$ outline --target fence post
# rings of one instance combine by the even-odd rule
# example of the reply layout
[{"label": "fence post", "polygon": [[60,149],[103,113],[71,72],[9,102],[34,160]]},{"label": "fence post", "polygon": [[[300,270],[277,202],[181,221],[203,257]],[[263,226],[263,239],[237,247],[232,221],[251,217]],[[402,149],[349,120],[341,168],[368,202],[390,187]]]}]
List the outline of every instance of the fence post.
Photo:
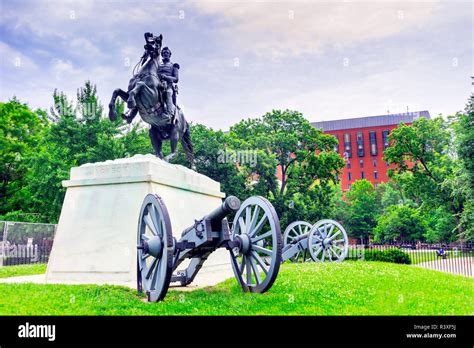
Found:
[{"label": "fence post", "polygon": [[2,268],[5,255],[5,251],[6,235],[7,228],[8,224],[6,220],[4,223],[2,234],[1,248],[0,263],[0,268],[1,266]]}]

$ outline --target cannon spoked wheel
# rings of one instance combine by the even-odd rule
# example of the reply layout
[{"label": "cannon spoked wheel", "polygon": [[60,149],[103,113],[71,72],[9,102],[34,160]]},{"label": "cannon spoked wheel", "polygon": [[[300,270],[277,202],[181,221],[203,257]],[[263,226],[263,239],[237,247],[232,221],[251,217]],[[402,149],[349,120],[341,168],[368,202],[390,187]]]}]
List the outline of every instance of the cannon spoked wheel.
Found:
[{"label": "cannon spoked wheel", "polygon": [[282,244],[282,239],[279,220],[275,210],[269,201],[259,195],[245,200],[237,212],[233,221],[232,240],[238,241],[239,246],[231,249],[231,260],[234,273],[239,283],[244,291],[262,293],[268,290],[273,284],[277,276],[281,262]]},{"label": "cannon spoked wheel", "polygon": [[309,233],[308,242],[308,249],[313,260],[319,262],[323,262],[326,260],[333,262],[340,262],[344,260],[348,252],[348,239],[347,234],[343,227],[337,222],[333,220],[326,219],[318,221],[314,224]]},{"label": "cannon spoked wheel", "polygon": [[[290,224],[285,230],[283,237],[283,243],[284,241],[283,247],[294,242],[296,238],[300,236],[308,233],[311,229],[312,225],[304,221],[295,221]],[[306,257],[306,251],[300,251],[295,255],[289,259],[293,262],[304,262],[311,259]]]},{"label": "cannon spoked wheel", "polygon": [[144,290],[150,303],[162,300],[166,295],[170,282],[172,274],[173,256],[173,240],[170,219],[167,209],[163,201],[158,195],[148,194],[145,198],[140,211],[138,228],[137,253],[137,268],[138,292]]}]

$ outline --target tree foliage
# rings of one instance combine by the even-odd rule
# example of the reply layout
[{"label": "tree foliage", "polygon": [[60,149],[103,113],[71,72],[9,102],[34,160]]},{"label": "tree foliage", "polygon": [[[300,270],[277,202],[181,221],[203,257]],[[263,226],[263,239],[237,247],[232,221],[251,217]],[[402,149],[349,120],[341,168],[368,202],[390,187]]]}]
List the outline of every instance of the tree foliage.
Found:
[{"label": "tree foliage", "polygon": [[[76,104],[69,101],[64,93],[55,91],[53,95],[54,106],[50,110],[50,117],[54,122],[46,123],[42,121],[45,117],[45,112],[41,113],[42,119],[36,114],[23,110],[22,115],[15,124],[18,129],[25,129],[32,124],[43,124],[41,137],[27,136],[31,145],[31,151],[21,157],[21,165],[24,170],[21,181],[17,181],[18,190],[10,194],[6,201],[16,205],[8,210],[16,216],[20,217],[19,212],[26,214],[34,214],[36,220],[47,222],[56,222],[59,216],[65,191],[60,182],[69,178],[69,172],[71,167],[86,163],[118,158],[130,152],[126,144],[132,145],[132,150],[136,150],[136,144],[128,138],[136,136],[133,132],[123,138],[118,138],[120,121],[113,123],[103,117],[103,109],[97,98],[96,87],[88,80],[83,87],[78,90]],[[19,146],[20,142],[10,138],[6,140],[10,146]],[[8,149],[9,154],[14,153],[14,150]],[[22,220],[32,220],[25,216]]]},{"label": "tree foliage", "polygon": [[25,163],[25,159],[33,153],[41,140],[46,123],[46,115],[41,109],[34,112],[30,110],[28,106],[15,98],[6,103],[0,103],[0,207],[0,215],[13,210],[17,210],[21,208],[19,201],[10,198],[18,194],[25,182],[25,174],[28,169]]},{"label": "tree foliage", "polygon": [[453,119],[454,128],[456,136],[455,144],[460,164],[457,174],[457,179],[454,183],[454,194],[462,196],[465,200],[460,222],[462,229],[461,237],[465,240],[474,241],[474,93],[470,97],[464,113],[457,113]]},{"label": "tree foliage", "polygon": [[[276,208],[283,227],[300,217],[306,217],[310,222],[323,216],[329,217],[335,213],[331,210],[333,188],[336,176],[345,164],[337,153],[333,150],[336,140],[333,136],[325,134],[319,129],[314,128],[299,112],[290,110],[275,110],[267,113],[260,118],[243,120],[232,127],[229,132],[230,145],[235,149],[257,151],[258,155],[257,165],[251,168],[248,164],[244,165],[252,177],[256,179],[256,183],[250,193],[268,196]],[[279,170],[281,174],[281,183],[277,181],[276,174]]]},{"label": "tree foliage", "polygon": [[393,205],[388,208],[386,213],[380,216],[377,226],[374,230],[374,237],[375,241],[387,242],[411,242],[423,240],[426,229],[426,224],[423,218],[420,214],[418,210],[407,205]]},{"label": "tree foliage", "polygon": [[[210,128],[200,124],[190,124],[190,130],[192,139],[196,170],[201,173],[221,183],[221,190],[228,195],[234,195],[240,198],[246,197],[246,184],[247,180],[245,172],[239,169],[238,164],[235,157],[232,157],[233,150],[227,145],[228,140],[225,134],[221,131],[216,131]],[[182,150],[180,150],[176,163],[188,166],[188,162]]]},{"label": "tree foliage", "polygon": [[343,220],[348,232],[351,237],[359,239],[363,241],[367,241],[371,235],[373,228],[377,225],[377,220],[380,210],[380,205],[378,199],[378,195],[372,184],[365,179],[355,181],[350,190],[346,192],[345,197]]},{"label": "tree foliage", "polygon": [[384,153],[386,161],[397,165],[395,169],[389,171],[389,176],[399,184],[410,198],[417,203],[425,205],[425,210],[435,210],[442,205],[457,219],[458,234],[462,234],[462,228],[460,224],[460,218],[463,213],[465,197],[455,193],[459,185],[459,161],[456,160],[452,126],[450,122],[440,117],[433,119],[422,118],[415,120],[411,126],[401,124],[398,128],[393,130],[390,136],[391,145]]}]

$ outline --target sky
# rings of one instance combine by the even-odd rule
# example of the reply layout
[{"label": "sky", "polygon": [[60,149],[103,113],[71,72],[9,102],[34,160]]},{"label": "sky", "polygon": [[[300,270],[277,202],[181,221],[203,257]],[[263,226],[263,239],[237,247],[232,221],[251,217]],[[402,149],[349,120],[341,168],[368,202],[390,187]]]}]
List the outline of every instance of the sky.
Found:
[{"label": "sky", "polygon": [[243,118],[259,117],[273,109],[298,109],[310,122],[412,111],[428,110],[432,116],[452,114],[463,109],[472,90],[473,62],[473,3],[469,1],[250,1],[56,1],[0,1],[0,101],[5,102],[15,96],[32,107],[49,110],[53,103],[53,90],[64,91],[72,101],[87,79],[96,84],[101,103],[106,107],[115,88],[126,89],[134,66],[142,54],[145,31],[163,35],[163,44],[172,50],[172,61],[180,64],[180,76],[178,102],[189,121],[225,130]]}]

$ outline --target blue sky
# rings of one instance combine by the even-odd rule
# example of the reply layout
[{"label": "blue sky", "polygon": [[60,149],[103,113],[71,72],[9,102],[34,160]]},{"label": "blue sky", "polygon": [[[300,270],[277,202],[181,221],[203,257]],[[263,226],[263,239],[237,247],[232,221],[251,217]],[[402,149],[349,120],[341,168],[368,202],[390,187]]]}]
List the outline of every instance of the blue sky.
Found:
[{"label": "blue sky", "polygon": [[453,113],[463,108],[471,91],[471,77],[473,73],[473,2],[393,1],[346,1],[338,2],[316,1],[133,1],[0,1],[0,101],[6,101],[14,95],[31,106],[48,109],[52,104],[52,92],[56,88],[74,99],[78,88],[88,79],[96,84],[103,105],[107,105],[113,90],[118,87],[126,88],[133,67],[143,52],[143,32],[163,33],[165,44],[173,50],[172,61],[180,63],[179,102],[189,120],[224,130],[242,118],[257,117],[274,108],[300,110],[308,120],[315,121],[402,112],[428,109],[432,115]]}]

